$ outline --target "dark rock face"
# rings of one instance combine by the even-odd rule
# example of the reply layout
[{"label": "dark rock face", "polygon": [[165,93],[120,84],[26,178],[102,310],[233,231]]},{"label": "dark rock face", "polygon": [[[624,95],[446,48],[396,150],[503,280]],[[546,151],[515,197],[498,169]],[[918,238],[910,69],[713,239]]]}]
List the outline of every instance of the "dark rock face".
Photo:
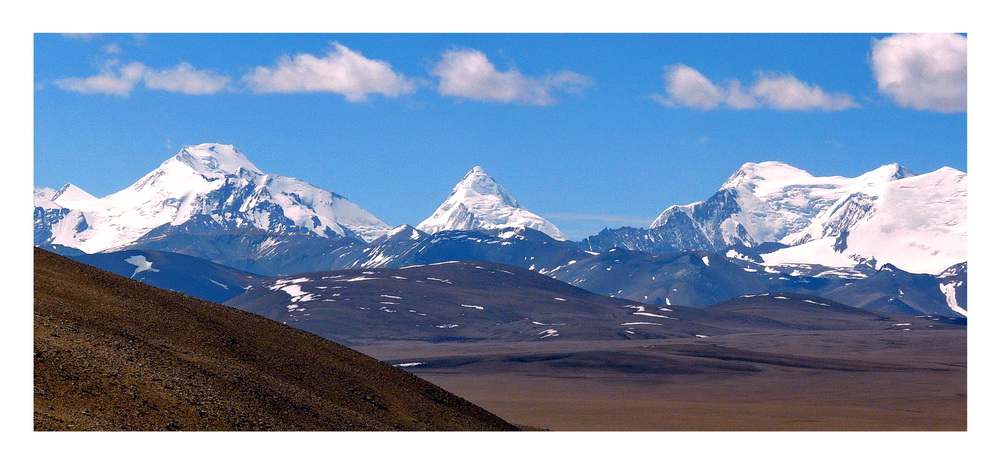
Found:
[{"label": "dark rock face", "polygon": [[733,215],[740,212],[735,189],[723,189],[716,193],[706,201],[693,205],[689,212],[679,207],[673,207],[664,212],[657,220],[657,226],[650,229],[626,227],[615,229],[606,229],[594,236],[589,237],[580,242],[581,249],[600,252],[618,248],[655,253],[665,253],[686,250],[700,250],[718,252],[735,245],[753,247],[759,244],[750,236],[742,224],[736,223],[732,235],[724,234],[723,223]]}]

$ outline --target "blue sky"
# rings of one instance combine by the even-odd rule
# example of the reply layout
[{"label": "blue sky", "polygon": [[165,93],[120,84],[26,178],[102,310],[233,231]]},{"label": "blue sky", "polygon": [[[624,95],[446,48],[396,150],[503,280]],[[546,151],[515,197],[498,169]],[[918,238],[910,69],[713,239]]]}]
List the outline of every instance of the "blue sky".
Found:
[{"label": "blue sky", "polygon": [[432,213],[468,169],[480,164],[531,211],[554,221],[570,238],[579,239],[604,227],[645,226],[666,207],[707,199],[743,162],[779,160],[819,175],[856,175],[894,161],[920,173],[947,166],[967,171],[964,37],[867,34],[117,34],[75,36],[35,34],[34,183],[56,188],[69,181],[100,197],[124,188],[187,145],[205,142],[233,143],[263,171],[297,177],[345,196],[391,224],[417,224]]}]

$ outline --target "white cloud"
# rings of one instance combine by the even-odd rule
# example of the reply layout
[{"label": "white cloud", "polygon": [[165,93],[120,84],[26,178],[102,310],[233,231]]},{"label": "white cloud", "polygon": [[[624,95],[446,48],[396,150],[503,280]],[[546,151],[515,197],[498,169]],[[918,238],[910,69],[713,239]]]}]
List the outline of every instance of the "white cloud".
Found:
[{"label": "white cloud", "polygon": [[723,91],[695,69],[682,64],[665,67],[666,92],[671,97],[666,103],[706,110],[718,107],[724,100]]},{"label": "white cloud", "polygon": [[545,105],[555,103],[555,98],[551,95],[554,90],[577,93],[592,85],[592,79],[571,71],[563,71],[553,75],[537,78],[527,76],[514,69],[501,72],[487,58],[483,52],[471,49],[457,49],[444,52],[441,60],[430,73],[440,79],[438,90],[441,95],[451,96],[483,101]]},{"label": "white cloud", "polygon": [[757,81],[750,90],[750,94],[765,106],[780,110],[796,111],[817,109],[827,111],[837,111],[857,107],[852,97],[844,94],[833,94],[827,93],[817,86],[804,83],[790,75],[759,73]]},{"label": "white cloud", "polygon": [[230,81],[230,78],[205,70],[198,70],[188,63],[181,63],[174,68],[147,72],[144,78],[146,87],[153,89],[197,95],[212,94],[222,91]]},{"label": "white cloud", "polygon": [[879,91],[901,107],[938,112],[956,112],[967,111],[967,38],[959,34],[897,34],[873,42],[871,63]]},{"label": "white cloud", "polygon": [[102,51],[107,54],[111,55],[112,54],[120,54],[124,52],[119,45],[115,43],[110,43],[102,47]]},{"label": "white cloud", "polygon": [[110,60],[104,66],[99,74],[84,78],[63,78],[55,81],[56,86],[64,90],[87,94],[104,94],[127,97],[140,83],[144,83],[147,88],[188,94],[207,94],[219,92],[225,88],[230,79],[210,71],[198,70],[188,63],[182,63],[172,69],[154,70],[139,62],[133,62],[119,66],[117,60]]},{"label": "white cloud", "polygon": [[818,86],[804,83],[791,75],[759,72],[755,83],[748,87],[737,80],[729,80],[722,84],[715,84],[698,71],[684,64],[665,66],[666,96],[656,96],[657,100],[668,106],[681,106],[704,110],[720,108],[743,109],[752,109],[764,107],[784,111],[798,111],[813,110],[838,111],[859,106],[850,95],[827,93]]},{"label": "white cloud", "polygon": [[258,67],[243,77],[253,92],[261,93],[330,92],[344,95],[349,102],[366,101],[368,94],[380,94],[385,96],[394,97],[415,91],[416,85],[413,81],[400,74],[393,71],[391,65],[384,61],[370,59],[338,43],[333,43],[334,48],[324,57],[318,57],[308,54],[300,54],[293,57],[283,56],[274,67]]},{"label": "white cloud", "polygon": [[77,78],[73,77],[56,80],[55,85],[64,90],[87,94],[106,94],[127,97],[149,69],[145,65],[135,62],[120,66],[116,66],[117,62],[113,60],[106,64],[99,74],[85,78]]}]

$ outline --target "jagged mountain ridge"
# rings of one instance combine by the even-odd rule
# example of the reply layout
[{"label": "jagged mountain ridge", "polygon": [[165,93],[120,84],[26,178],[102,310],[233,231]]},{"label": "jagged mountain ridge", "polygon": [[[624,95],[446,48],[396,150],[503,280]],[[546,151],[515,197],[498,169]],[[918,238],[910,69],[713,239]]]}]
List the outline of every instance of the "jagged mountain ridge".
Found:
[{"label": "jagged mountain ridge", "polygon": [[687,250],[721,251],[734,246],[754,247],[774,241],[789,247],[762,255],[764,265],[812,263],[846,268],[864,262],[892,263],[913,272],[936,273],[967,258],[966,173],[946,167],[920,176],[897,164],[886,165],[854,178],[835,176],[817,177],[781,162],[746,163],[725,182],[717,192],[706,201],[667,208],[647,229],[633,228],[607,229],[582,241],[580,246],[588,250],[602,251],[617,247],[659,253]]},{"label": "jagged mountain ridge", "polygon": [[[796,275],[825,275],[859,279],[873,274],[883,262],[856,252],[859,239],[887,250],[896,246],[869,230],[892,228],[892,222],[916,218],[933,228],[943,221],[945,233],[931,239],[939,240],[958,230],[961,237],[955,243],[964,258],[964,174],[947,168],[920,176],[898,165],[888,165],[856,178],[816,177],[784,164],[773,162],[744,164],[708,201],[666,209],[651,229],[606,230],[579,243],[558,240],[529,225],[507,226],[503,221],[520,221],[534,217],[478,166],[469,172],[436,214],[444,229],[432,235],[407,225],[384,229],[385,234],[368,239],[338,225],[307,216],[342,198],[332,193],[313,195],[314,187],[289,178],[275,182],[233,147],[205,144],[187,148],[128,189],[101,200],[70,184],[59,190],[35,188],[35,243],[68,254],[77,250],[53,240],[57,237],[97,235],[91,223],[107,213],[108,198],[117,196],[146,207],[146,219],[175,214],[175,219],[152,228],[136,240],[107,250],[140,249],[182,253],[260,275],[275,276],[333,269],[399,267],[455,260],[480,260],[512,265],[547,274],[572,282],[586,275],[575,262],[597,263],[592,254],[618,248],[662,254],[677,250],[716,250],[741,267]],[[588,283],[589,289],[605,295],[627,290],[634,300],[651,301],[659,291],[601,276],[611,289]],[[494,216],[495,223],[475,221],[468,223],[450,222],[464,217],[437,214],[456,211],[496,213],[498,204],[520,215]],[[949,308],[958,313],[964,312],[965,283],[938,283]],[[703,306],[734,294],[696,291],[689,296]],[[649,260],[635,259],[640,274],[654,276],[660,273]],[[896,255],[926,246],[918,237],[899,246]],[[959,204],[954,218],[943,218],[938,212]],[[942,254],[933,267],[957,254]],[[906,262],[898,267],[913,272],[912,265]],[[900,203],[913,205],[908,209],[897,207]],[[194,195],[170,196],[182,191]]]},{"label": "jagged mountain ridge", "polygon": [[339,236],[372,240],[392,228],[370,213],[341,196],[294,178],[263,173],[232,145],[201,144],[187,147],[127,188],[99,199],[70,184],[59,191],[35,188],[35,245],[54,244],[77,248],[88,253],[126,247],[157,228],[182,225],[193,220],[211,223],[217,230],[257,229],[281,233],[300,233],[323,237]]}]

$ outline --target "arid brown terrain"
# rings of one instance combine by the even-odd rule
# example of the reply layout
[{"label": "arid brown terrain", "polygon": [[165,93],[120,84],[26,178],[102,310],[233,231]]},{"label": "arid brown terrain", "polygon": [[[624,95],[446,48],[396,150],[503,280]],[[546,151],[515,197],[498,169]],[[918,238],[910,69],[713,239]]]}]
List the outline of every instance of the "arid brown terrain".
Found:
[{"label": "arid brown terrain", "polygon": [[958,329],[935,331],[897,331],[871,330],[762,332],[711,337],[693,343],[687,340],[607,341],[599,344],[574,341],[545,341],[518,343],[436,344],[397,342],[355,347],[369,355],[398,364],[407,364],[407,369],[518,424],[559,431],[964,431],[967,427],[966,331]]},{"label": "arid brown terrain", "polygon": [[514,430],[512,424],[420,378],[317,336],[248,313],[142,284],[35,248],[34,257],[34,424],[36,430]]}]

